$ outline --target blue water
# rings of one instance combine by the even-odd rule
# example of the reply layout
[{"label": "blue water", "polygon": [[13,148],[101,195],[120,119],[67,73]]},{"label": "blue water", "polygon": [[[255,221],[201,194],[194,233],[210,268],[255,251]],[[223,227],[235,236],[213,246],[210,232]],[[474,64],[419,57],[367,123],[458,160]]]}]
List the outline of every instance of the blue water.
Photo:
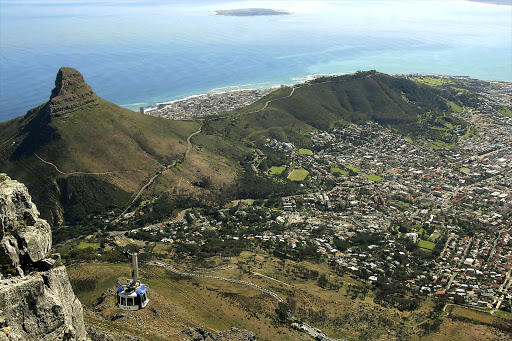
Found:
[{"label": "blue water", "polygon": [[[79,70],[99,96],[132,109],[228,86],[261,87],[293,83],[297,78],[320,73],[341,73],[372,69],[390,73],[407,73],[414,72],[465,75],[480,79],[512,81],[512,7],[459,0],[428,1],[388,0],[303,1],[5,1],[0,0],[0,122],[24,114],[27,110],[48,100],[59,66],[69,66]],[[211,15],[214,9],[260,7],[289,10],[293,15],[272,17],[228,17]]]}]

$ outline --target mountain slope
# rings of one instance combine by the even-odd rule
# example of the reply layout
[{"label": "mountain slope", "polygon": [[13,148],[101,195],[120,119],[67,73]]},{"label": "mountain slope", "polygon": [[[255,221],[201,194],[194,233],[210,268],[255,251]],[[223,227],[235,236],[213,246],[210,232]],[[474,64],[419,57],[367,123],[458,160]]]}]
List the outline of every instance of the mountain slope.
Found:
[{"label": "mountain slope", "polygon": [[[400,78],[396,78],[373,71],[335,77],[323,77],[291,88],[284,87],[273,92],[259,101],[239,111],[208,118],[202,123],[189,121],[172,121],[136,113],[101,99],[85,82],[79,72],[70,68],[60,68],[49,101],[27,112],[25,116],[0,124],[0,169],[28,186],[44,218],[56,224],[90,221],[93,215],[113,211],[118,214],[142,194],[141,200],[169,193],[171,200],[187,197],[198,197],[218,204],[237,195],[247,197],[266,197],[268,193],[281,193],[281,184],[253,173],[246,162],[253,159],[251,143],[271,137],[306,147],[312,143],[307,133],[316,129],[326,129],[350,123],[358,123],[373,120],[414,138],[423,136],[436,137],[450,143],[458,137],[450,129],[465,123],[446,114],[447,107],[441,91]],[[449,129],[432,129],[432,124],[445,122],[437,116],[450,120]],[[193,144],[188,154],[188,137],[193,135]]]},{"label": "mountain slope", "polygon": [[78,71],[70,68],[60,68],[49,102],[28,111],[25,116],[0,124],[0,168],[11,176],[25,183],[32,193],[41,210],[43,217],[57,223],[85,218],[89,214],[126,206],[132,196],[156,173],[166,171],[159,179],[167,188],[182,178],[195,181],[197,174],[181,174],[179,170],[169,167],[183,160],[187,147],[187,137],[200,128],[197,122],[171,121],[140,114],[120,107],[102,99],[87,85]]},{"label": "mountain slope", "polygon": [[288,140],[301,144],[308,144],[303,135],[313,129],[330,129],[338,124],[353,123],[360,123],[370,120],[390,126],[407,135],[429,127],[421,126],[421,117],[429,112],[442,113],[449,109],[441,92],[427,86],[422,86],[403,78],[396,78],[373,71],[356,73],[351,75],[318,78],[308,83],[291,88],[282,88],[236,114],[232,114],[222,120],[217,119],[210,121],[207,127],[209,131],[233,138],[255,140],[262,137],[271,137]]}]

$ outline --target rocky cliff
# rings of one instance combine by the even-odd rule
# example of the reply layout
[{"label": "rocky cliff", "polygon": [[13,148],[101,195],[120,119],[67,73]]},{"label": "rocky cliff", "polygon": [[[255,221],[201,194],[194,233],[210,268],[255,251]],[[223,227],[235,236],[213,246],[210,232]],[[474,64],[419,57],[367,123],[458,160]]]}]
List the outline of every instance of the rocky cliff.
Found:
[{"label": "rocky cliff", "polygon": [[39,218],[39,213],[24,185],[11,179],[4,174],[0,174],[0,263],[1,267],[0,280],[0,340],[87,340],[81,303],[74,295],[64,266],[59,265],[60,261],[49,257],[51,245],[51,229],[47,222]]},{"label": "rocky cliff", "polygon": [[61,67],[58,72],[55,82],[55,87],[52,91],[50,99],[47,105],[47,112],[53,116],[60,116],[63,112],[84,106],[90,104],[99,104],[99,98],[88,84],[84,80],[80,72],[72,68],[66,67]]}]

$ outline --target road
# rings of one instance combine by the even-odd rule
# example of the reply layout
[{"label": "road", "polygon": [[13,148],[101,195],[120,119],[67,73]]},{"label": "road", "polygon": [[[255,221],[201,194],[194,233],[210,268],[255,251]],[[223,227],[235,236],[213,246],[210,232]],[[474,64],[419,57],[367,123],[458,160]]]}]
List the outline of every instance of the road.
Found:
[{"label": "road", "polygon": [[275,101],[292,97],[296,89],[301,87],[292,86],[292,89],[289,95],[282,97],[266,101],[266,102],[263,108],[250,112],[249,112],[246,114],[256,113],[260,112],[266,109],[271,102]]},{"label": "road", "polygon": [[445,289],[445,291],[448,291],[451,286],[452,283],[456,276],[456,275],[455,271],[450,278],[450,280],[449,280],[447,285]]},{"label": "road", "polygon": [[199,128],[199,130],[193,133],[188,136],[187,141],[188,146],[185,154],[184,159],[185,160],[189,153],[192,147],[191,138],[195,135],[199,134],[201,132],[201,128]]},{"label": "road", "polygon": [[151,262],[150,264],[162,267],[169,271],[183,276],[187,276],[211,279],[240,284],[252,287],[275,298],[280,302],[284,303],[285,301],[277,294],[267,289],[261,287],[255,284],[248,282],[234,279],[230,279],[216,276],[205,275],[193,273],[184,272],[180,271],[168,264],[160,262]]},{"label": "road", "polygon": [[450,233],[448,237],[442,252],[441,251],[440,258],[443,258],[444,254],[445,253],[450,241],[455,235],[454,233]]},{"label": "road", "polygon": [[496,251],[496,248],[498,243],[500,239],[502,234],[505,230],[503,229],[498,232],[498,234],[497,239],[496,237],[492,248],[487,259],[486,265],[490,262]]},{"label": "road", "polygon": [[[146,184],[142,186],[142,187],[135,196],[134,198],[121,214],[116,218],[116,222],[129,210],[131,206],[149,186],[165,171],[174,167],[179,163],[174,159],[173,163],[168,165],[163,169],[157,172],[154,176],[150,178]],[[183,161],[181,163],[186,159],[192,147],[191,138],[195,135],[200,134],[202,126],[197,131],[190,134],[187,138],[187,149],[184,155]]]},{"label": "road", "polygon": [[[277,294],[267,289],[257,285],[253,283],[248,282],[239,280],[226,278],[215,276],[205,275],[194,273],[185,272],[178,270],[172,266],[168,264],[160,262],[155,261],[151,261],[149,264],[161,267],[178,275],[196,277],[216,280],[249,286],[269,295],[277,300],[278,302],[285,303],[285,301]],[[304,331],[314,338],[322,337],[325,341],[332,341],[332,339],[328,338],[322,331],[314,327],[304,323],[300,324],[298,329],[300,329]],[[296,320],[289,312],[289,318],[295,321]],[[274,280],[276,280],[272,278],[264,275],[258,274],[264,277]],[[289,284],[283,283],[287,285]]]},{"label": "road", "polygon": [[512,270],[511,268],[507,273],[504,281],[498,290],[499,293],[502,293],[502,295],[492,303],[496,303],[495,308],[496,310],[499,309],[502,303],[505,298],[506,293],[508,289],[511,285],[512,283],[512,279],[510,278]]},{"label": "road", "polygon": [[[462,264],[464,261],[468,252],[469,252],[470,247],[473,240],[473,238],[472,236],[469,240],[468,244],[466,246],[462,256],[461,257],[458,263],[458,265]],[[448,291],[450,288],[457,274],[458,273],[454,272],[451,277],[446,287],[445,291]]]},{"label": "road", "polygon": [[472,236],[469,240],[468,244],[467,244],[462,256],[461,257],[458,263],[460,265],[465,261],[467,253],[468,253],[473,240],[473,238]]},{"label": "road", "polygon": [[[292,97],[295,91],[298,89],[311,86],[322,84],[340,82],[338,81],[331,80],[329,81],[311,83],[307,83],[300,85],[294,85],[290,88],[292,89],[289,95],[278,98],[273,99],[266,101],[265,105],[261,108],[257,110],[245,113],[246,114],[258,113],[266,109],[270,103],[280,100]],[[369,74],[362,79],[370,78],[373,74]],[[229,117],[230,116],[225,116],[225,118]]]}]

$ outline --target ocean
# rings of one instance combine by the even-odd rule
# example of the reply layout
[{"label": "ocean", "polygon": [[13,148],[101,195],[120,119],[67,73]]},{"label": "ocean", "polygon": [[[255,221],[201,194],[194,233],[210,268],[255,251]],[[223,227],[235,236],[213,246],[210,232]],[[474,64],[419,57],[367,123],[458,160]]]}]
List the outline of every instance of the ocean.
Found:
[{"label": "ocean", "polygon": [[[78,69],[100,97],[136,111],[140,107],[216,90],[239,88],[262,88],[298,82],[311,74],[345,73],[373,69],[389,73],[430,73],[468,76],[479,79],[512,81],[512,6],[457,0],[366,0],[322,1],[83,1],[0,1],[0,121],[9,120],[48,100],[58,69],[65,65]],[[279,16],[240,17],[212,15],[216,9],[269,8],[289,11],[291,15]]]}]

